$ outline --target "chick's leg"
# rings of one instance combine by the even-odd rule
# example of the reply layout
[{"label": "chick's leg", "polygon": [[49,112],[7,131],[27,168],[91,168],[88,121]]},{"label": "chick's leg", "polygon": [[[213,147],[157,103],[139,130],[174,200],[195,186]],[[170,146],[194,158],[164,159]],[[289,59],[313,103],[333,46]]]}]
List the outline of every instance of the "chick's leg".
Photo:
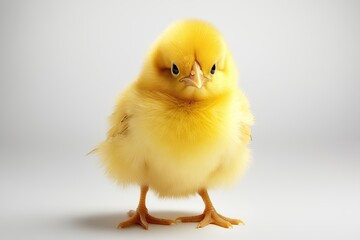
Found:
[{"label": "chick's leg", "polygon": [[199,194],[202,198],[205,205],[205,209],[203,213],[199,215],[187,217],[181,217],[176,219],[177,221],[186,222],[199,222],[199,223],[196,228],[201,228],[206,226],[209,224],[215,224],[222,227],[227,228],[231,228],[233,224],[234,225],[243,224],[242,220],[228,218],[218,214],[213,206],[211,201],[207,192],[208,191],[204,189],[199,191]]},{"label": "chick's leg", "polygon": [[130,218],[129,220],[120,223],[117,227],[118,228],[123,228],[128,227],[135,224],[139,224],[141,226],[145,229],[148,229],[148,223],[167,225],[173,224],[176,222],[172,220],[158,218],[154,217],[149,214],[148,215],[148,210],[146,207],[146,195],[148,191],[148,186],[141,186],[141,191],[139,203],[136,211],[129,211],[128,214]]}]

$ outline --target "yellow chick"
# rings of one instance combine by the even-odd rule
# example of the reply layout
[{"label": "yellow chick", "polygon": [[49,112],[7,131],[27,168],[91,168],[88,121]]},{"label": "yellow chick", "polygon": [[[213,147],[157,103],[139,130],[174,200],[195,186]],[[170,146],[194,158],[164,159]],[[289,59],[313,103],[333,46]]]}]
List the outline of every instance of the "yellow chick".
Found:
[{"label": "yellow chick", "polygon": [[240,220],[227,218],[217,213],[210,200],[207,189],[233,182],[245,170],[249,157],[247,145],[250,140],[250,127],[253,121],[247,99],[237,86],[237,70],[233,59],[220,33],[210,24],[197,20],[185,20],[170,26],[160,37],[153,46],[137,79],[121,94],[113,114],[110,118],[111,126],[106,139],[96,150],[101,156],[109,174],[121,184],[138,184],[141,189],[140,199],[137,210],[129,212],[130,219],[119,224],[118,227],[127,227],[136,223],[147,229],[148,223],[161,224],[174,224],[173,220],[161,219],[151,216],[148,212],[145,202],[148,189],[152,189],[162,197],[181,197],[198,193],[204,201],[205,209],[201,215],[177,218],[183,222],[199,222],[198,227],[214,224],[228,228],[235,224],[241,224]]}]

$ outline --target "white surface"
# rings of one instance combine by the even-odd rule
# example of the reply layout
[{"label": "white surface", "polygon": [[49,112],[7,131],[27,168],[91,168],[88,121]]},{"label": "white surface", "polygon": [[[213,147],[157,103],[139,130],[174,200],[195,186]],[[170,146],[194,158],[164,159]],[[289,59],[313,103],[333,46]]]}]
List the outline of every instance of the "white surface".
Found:
[{"label": "white surface", "polygon": [[[231,239],[360,239],[359,223],[360,181],[360,107],[360,1],[232,1],[186,0],[180,1],[124,1],[110,0],[100,1],[0,0],[0,239]],[[226,216],[242,218],[246,224],[229,230],[213,226],[195,230],[196,224],[178,224],[174,226],[150,226],[149,232],[137,227],[118,231],[115,226],[124,219],[127,211],[136,207],[139,192],[137,188],[121,188],[110,182],[94,157],[84,157],[104,136],[107,130],[106,118],[110,115],[118,93],[137,76],[147,50],[159,34],[173,21],[188,17],[208,20],[220,29],[231,48],[240,70],[240,84],[249,98],[256,120],[253,132],[254,161],[245,177],[233,188],[210,191],[210,195],[219,212]],[[176,200],[159,199],[150,193],[148,200],[149,211],[156,215],[170,218],[199,213],[203,210],[201,199],[197,197]]]},{"label": "white surface", "polygon": [[[17,154],[13,153],[1,155],[2,163],[0,170],[2,195],[0,210],[0,234],[2,239],[83,239],[243,239],[359,239],[360,189],[360,150],[354,151],[354,145],[346,148],[340,148],[330,152],[326,149],[309,150],[293,149],[282,152],[260,149],[254,155],[255,161],[241,183],[229,189],[210,191],[210,195],[217,210],[226,216],[239,218],[245,221],[246,226],[236,226],[232,229],[225,229],[211,225],[203,229],[195,229],[196,223],[179,223],[173,226],[164,226],[150,225],[148,232],[137,226],[127,229],[117,230],[116,225],[127,218],[126,211],[136,208],[139,195],[138,189],[134,187],[124,189],[113,184],[105,177],[96,160],[90,157],[86,158],[79,154],[33,154],[29,153]],[[150,192],[148,199],[148,208],[154,215],[172,219],[181,216],[199,213],[204,209],[200,197],[194,197],[182,199],[159,199]],[[22,165],[14,163],[21,159]],[[4,166],[4,161],[10,164]]]}]

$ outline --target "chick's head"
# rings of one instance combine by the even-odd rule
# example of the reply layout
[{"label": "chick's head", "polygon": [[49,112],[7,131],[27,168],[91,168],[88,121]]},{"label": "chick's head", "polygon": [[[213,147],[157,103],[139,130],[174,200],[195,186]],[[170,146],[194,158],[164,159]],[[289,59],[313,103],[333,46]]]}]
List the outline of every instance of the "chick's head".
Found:
[{"label": "chick's head", "polygon": [[140,87],[153,91],[158,91],[181,99],[200,100],[210,98],[232,90],[236,85],[237,73],[236,68],[231,55],[219,31],[209,24],[205,22],[197,20],[186,20],[176,23],[171,26],[163,33],[155,44],[148,58],[138,81]]}]

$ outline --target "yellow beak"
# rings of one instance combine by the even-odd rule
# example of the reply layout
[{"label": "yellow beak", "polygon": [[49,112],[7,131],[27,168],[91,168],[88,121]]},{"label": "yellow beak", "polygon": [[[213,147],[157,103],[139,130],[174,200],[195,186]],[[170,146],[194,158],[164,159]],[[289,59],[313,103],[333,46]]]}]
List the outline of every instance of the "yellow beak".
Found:
[{"label": "yellow beak", "polygon": [[184,82],[185,85],[190,86],[196,87],[200,89],[204,84],[206,80],[206,79],[203,74],[203,72],[201,69],[200,65],[199,65],[196,60],[193,65],[189,76],[181,79],[181,80],[179,81]]}]

